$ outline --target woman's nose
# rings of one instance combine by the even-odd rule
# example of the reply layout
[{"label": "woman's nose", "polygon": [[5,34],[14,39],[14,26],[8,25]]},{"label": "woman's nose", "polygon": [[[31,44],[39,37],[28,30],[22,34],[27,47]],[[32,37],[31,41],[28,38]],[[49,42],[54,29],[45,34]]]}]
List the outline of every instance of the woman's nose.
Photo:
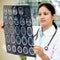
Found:
[{"label": "woman's nose", "polygon": [[39,16],[41,20],[42,19],[44,18],[44,17],[43,13],[42,15]]}]

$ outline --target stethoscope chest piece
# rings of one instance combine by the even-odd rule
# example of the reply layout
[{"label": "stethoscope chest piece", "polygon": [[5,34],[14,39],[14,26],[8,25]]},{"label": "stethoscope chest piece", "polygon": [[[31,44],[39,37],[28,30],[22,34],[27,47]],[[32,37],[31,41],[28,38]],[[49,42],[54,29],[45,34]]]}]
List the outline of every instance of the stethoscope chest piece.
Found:
[{"label": "stethoscope chest piece", "polygon": [[48,46],[46,46],[44,48],[46,52],[48,50]]}]

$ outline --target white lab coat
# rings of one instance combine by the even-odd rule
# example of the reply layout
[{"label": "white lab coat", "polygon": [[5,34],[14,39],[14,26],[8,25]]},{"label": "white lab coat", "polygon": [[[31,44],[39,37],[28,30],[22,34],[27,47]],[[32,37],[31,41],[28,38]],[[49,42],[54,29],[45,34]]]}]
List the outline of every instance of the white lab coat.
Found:
[{"label": "white lab coat", "polygon": [[[49,55],[50,60],[60,60],[60,27],[59,29],[58,27],[57,32],[49,46],[47,51],[44,50],[44,52],[48,57]],[[47,47],[47,45],[49,42],[55,31],[55,28],[53,28],[49,33],[48,35],[42,43],[41,45],[43,49],[46,45]],[[37,31],[39,27],[40,26],[36,27],[38,26],[34,26],[33,29],[33,31],[34,35]],[[27,57],[27,60],[36,60],[34,57]],[[38,37],[36,41],[35,40],[35,44],[39,45],[38,44],[38,41],[37,41],[39,37]],[[37,55],[39,58],[37,60],[43,60]]]}]

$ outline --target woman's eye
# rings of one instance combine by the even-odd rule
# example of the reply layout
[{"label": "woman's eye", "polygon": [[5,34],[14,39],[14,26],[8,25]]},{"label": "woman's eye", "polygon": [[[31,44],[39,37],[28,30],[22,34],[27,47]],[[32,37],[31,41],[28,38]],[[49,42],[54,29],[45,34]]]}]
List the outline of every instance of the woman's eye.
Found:
[{"label": "woman's eye", "polygon": [[[48,13],[43,13],[43,16],[44,15],[48,15]],[[41,16],[42,14],[40,13],[37,15]]]},{"label": "woman's eye", "polygon": [[40,16],[41,16],[41,13],[37,14]]},{"label": "woman's eye", "polygon": [[44,13],[44,15],[48,15],[48,13]]},{"label": "woman's eye", "polygon": [[[43,16],[44,15],[48,15],[48,13],[43,13]],[[37,15],[41,16],[42,14],[40,13]]]}]

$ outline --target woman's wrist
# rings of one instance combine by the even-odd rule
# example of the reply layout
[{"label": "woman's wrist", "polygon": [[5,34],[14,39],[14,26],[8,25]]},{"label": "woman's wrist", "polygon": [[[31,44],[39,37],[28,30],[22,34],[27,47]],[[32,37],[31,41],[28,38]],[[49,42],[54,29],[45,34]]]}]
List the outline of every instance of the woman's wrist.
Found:
[{"label": "woman's wrist", "polygon": [[42,60],[50,60],[48,56],[44,53],[41,55]]}]

